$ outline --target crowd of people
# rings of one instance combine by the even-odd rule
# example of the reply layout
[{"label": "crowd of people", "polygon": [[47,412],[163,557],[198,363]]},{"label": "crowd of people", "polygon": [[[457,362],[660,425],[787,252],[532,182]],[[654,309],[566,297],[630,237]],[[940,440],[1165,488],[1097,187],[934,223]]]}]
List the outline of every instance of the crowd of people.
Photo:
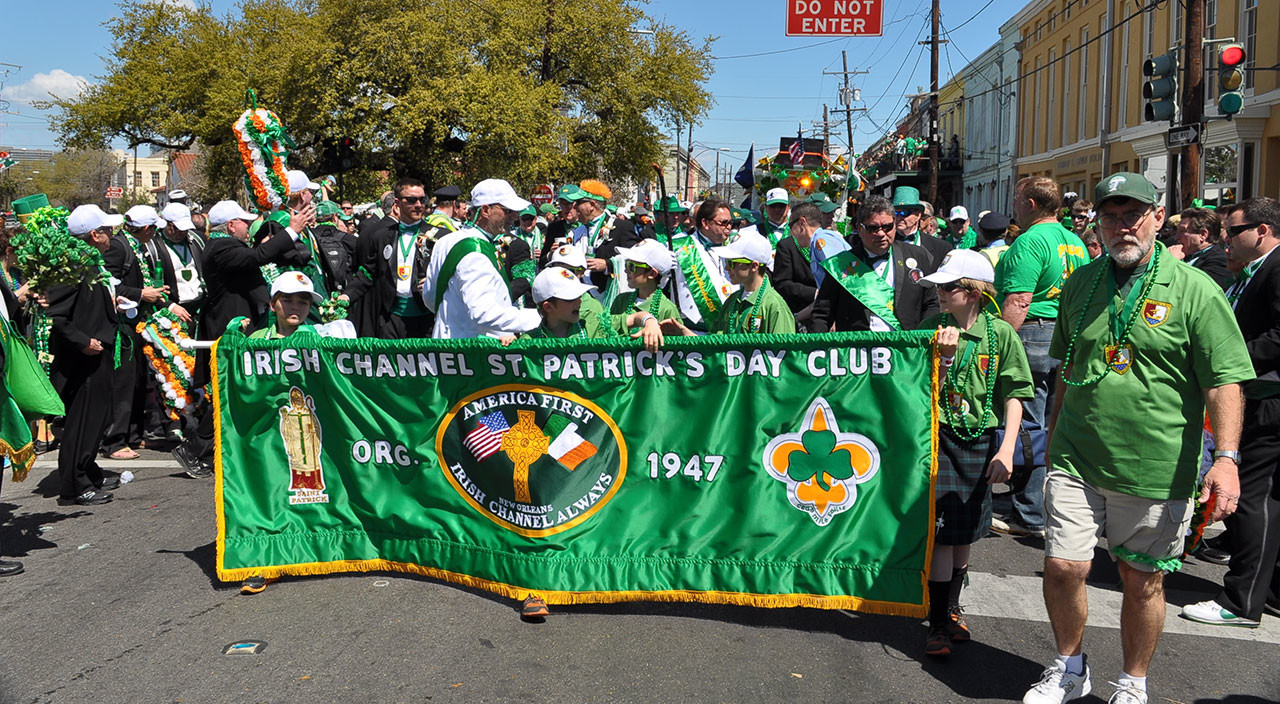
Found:
[{"label": "crowd of people", "polygon": [[[851,331],[936,330],[940,372],[936,547],[929,570],[929,625],[923,652],[942,658],[972,636],[960,605],[972,544],[991,530],[1045,541],[1044,591],[1057,645],[1056,658],[1023,701],[1058,703],[1090,692],[1090,672],[1082,646],[1086,612],[1085,581],[1100,538],[1118,563],[1123,583],[1123,669],[1111,702],[1146,703],[1146,675],[1164,620],[1163,574],[1183,560],[1188,528],[1197,509],[1210,521],[1226,518],[1225,538],[1198,546],[1200,556],[1230,565],[1219,596],[1183,609],[1186,618],[1213,625],[1257,627],[1263,611],[1280,608],[1280,520],[1274,487],[1280,439],[1280,263],[1267,261],[1280,239],[1280,203],[1264,197],[1221,209],[1194,208],[1168,215],[1152,183],[1137,173],[1109,174],[1087,201],[1045,177],[1024,177],[1013,191],[1012,216],[952,205],[945,220],[911,186],[863,199],[837,224],[842,205],[821,194],[798,200],[780,188],[766,192],[760,214],[711,198],[688,205],[671,196],[620,208],[607,184],[591,179],[559,188],[552,203],[537,208],[501,179],[428,191],[418,179],[402,178],[361,219],[351,201],[333,200],[302,172],[291,171],[286,206],[270,214],[250,213],[230,199],[194,216],[187,202],[110,214],[91,204],[70,212],[67,229],[100,251],[111,280],[88,276],[78,285],[31,292],[5,238],[5,316],[26,321],[37,307],[51,319],[51,375],[67,409],[56,438],[48,422],[37,429],[38,450],[57,447],[62,499],[81,506],[108,503],[120,480],[99,467],[98,458],[135,459],[138,447],[167,444],[192,478],[212,476],[213,414],[205,401],[169,414],[141,351],[147,343],[133,325],[159,312],[200,340],[213,340],[231,328],[274,339],[308,328],[329,335],[374,338],[527,338],[635,339],[654,350],[670,335],[737,334],[791,335]],[[1010,486],[1012,513],[993,516],[993,484]],[[532,594],[521,607],[525,617],[546,616],[546,603]],[[194,385],[208,382],[208,361],[201,359]],[[259,593],[269,580],[254,577],[242,591]],[[0,575],[21,572],[20,563],[2,562]]]}]

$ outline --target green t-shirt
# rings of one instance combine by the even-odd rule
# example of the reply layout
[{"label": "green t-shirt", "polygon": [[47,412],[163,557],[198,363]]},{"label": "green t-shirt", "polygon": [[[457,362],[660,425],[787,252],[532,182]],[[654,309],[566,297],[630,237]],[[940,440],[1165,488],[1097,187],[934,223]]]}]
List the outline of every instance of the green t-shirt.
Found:
[{"label": "green t-shirt", "polygon": [[[1202,454],[1202,432],[1205,410],[1204,389],[1246,381],[1255,376],[1243,338],[1220,287],[1205,274],[1174,258],[1157,242],[1160,258],[1154,282],[1146,297],[1137,301],[1128,343],[1129,354],[1113,360],[1113,370],[1096,383],[1081,388],[1057,382],[1063,401],[1049,450],[1051,467],[1080,477],[1094,486],[1156,500],[1185,499],[1195,494]],[[1111,277],[1110,259],[1104,257],[1079,269],[1068,282],[1061,297],[1061,310],[1048,354],[1064,362],[1068,344],[1083,319],[1084,323],[1073,348],[1069,379],[1078,382],[1095,376],[1107,367],[1107,348],[1114,343],[1109,307],[1121,312],[1124,300]],[[1132,286],[1143,285],[1134,275],[1128,283]],[[1098,286],[1089,300],[1096,279]]]},{"label": "green t-shirt", "polygon": [[[784,333],[796,333],[795,319],[785,301],[767,281],[762,285],[763,291],[754,291],[749,299],[743,300],[741,287],[734,291],[726,300],[709,332],[714,334],[751,333],[773,334]],[[760,295],[759,304],[754,312],[749,311],[756,299]],[[729,329],[736,321],[736,327]]]},{"label": "green t-shirt", "polygon": [[1033,225],[1020,235],[1000,258],[995,270],[995,285],[1002,300],[1010,293],[1033,293],[1028,318],[1058,318],[1059,298],[1066,281],[1076,269],[1089,261],[1087,249],[1079,237],[1056,222]]},{"label": "green t-shirt", "polygon": [[681,320],[680,310],[660,290],[656,290],[653,295],[644,301],[644,305],[639,305],[633,291],[625,294],[621,294],[615,297],[610,310],[610,315],[612,328],[617,334],[626,335],[634,333],[638,328],[628,328],[626,320],[631,314],[642,311],[651,313],[659,322],[669,319]]},{"label": "green t-shirt", "polygon": [[[941,404],[950,403],[953,415],[958,421],[960,412],[969,428],[979,427],[979,416],[983,411],[986,395],[986,376],[992,363],[988,335],[988,324],[985,315],[981,315],[968,330],[961,330],[957,349],[951,370],[940,372],[955,374],[955,385],[959,391],[959,398],[951,398],[944,383],[938,402],[939,421],[946,425],[946,415]],[[995,337],[995,360],[997,375],[993,387],[992,414],[986,417],[980,427],[1003,427],[1004,402],[1009,398],[1030,399],[1035,395],[1030,369],[1022,343],[1013,327],[1001,319],[993,317]],[[918,328],[922,330],[934,330],[941,326],[956,324],[949,314],[937,314],[923,321]]]},{"label": "green t-shirt", "polygon": [[589,293],[582,295],[580,310],[580,320],[584,326],[588,337],[592,339],[612,337],[612,329],[608,318],[601,303]]}]

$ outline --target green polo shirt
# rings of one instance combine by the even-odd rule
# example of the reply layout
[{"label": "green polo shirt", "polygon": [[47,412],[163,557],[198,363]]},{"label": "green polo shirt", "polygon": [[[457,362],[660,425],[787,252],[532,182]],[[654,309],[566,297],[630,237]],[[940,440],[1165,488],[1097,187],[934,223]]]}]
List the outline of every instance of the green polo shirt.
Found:
[{"label": "green polo shirt", "polygon": [[[784,299],[770,285],[764,292],[758,307],[754,313],[748,313],[759,291],[753,293],[749,299],[743,300],[741,287],[734,291],[725,301],[717,318],[709,330],[712,334],[729,334],[735,332],[761,333],[765,334],[796,333],[795,319]],[[730,322],[736,315],[741,330],[729,330]]]},{"label": "green polo shirt", "polygon": [[[1158,242],[1160,258],[1155,280],[1146,297],[1138,301],[1128,344],[1132,351],[1129,365],[1118,364],[1098,382],[1083,388],[1057,383],[1063,402],[1049,449],[1050,467],[1078,476],[1097,487],[1155,500],[1185,499],[1195,494],[1201,461],[1205,389],[1249,380],[1255,376],[1243,338],[1220,287],[1205,274],[1171,256]],[[1107,369],[1106,348],[1113,343],[1108,304],[1122,310],[1125,287],[1111,284],[1110,258],[1102,258],[1077,270],[1067,283],[1060,300],[1061,310],[1049,350],[1050,356],[1063,361],[1073,333],[1083,321],[1072,355],[1072,367],[1068,378],[1078,382]],[[1129,288],[1141,283],[1129,280]]]},{"label": "green polo shirt", "polygon": [[588,292],[582,295],[580,310],[580,319],[589,338],[598,339],[612,336],[612,331],[609,320],[601,303]]},{"label": "green polo shirt", "polygon": [[[992,414],[980,421],[986,399],[986,376],[992,363],[988,335],[988,324],[985,316],[980,315],[970,329],[961,331],[953,365],[954,372],[963,375],[955,380],[961,398],[949,398],[945,385],[938,397],[938,411],[940,422],[946,425],[946,415],[941,404],[952,403],[952,415],[964,411],[964,422],[969,428],[984,427],[1003,427],[1004,402],[1009,398],[1030,399],[1034,397],[1034,385],[1023,345],[1011,324],[994,317],[996,378],[993,387]],[[949,314],[937,314],[923,321],[919,327],[922,331],[956,324]]]},{"label": "green polo shirt", "polygon": [[659,291],[655,291],[654,295],[658,298],[655,309],[653,296],[645,300],[643,306],[637,303],[630,293],[616,295],[611,307],[610,314],[612,328],[618,335],[629,335],[637,331],[638,327],[627,328],[626,319],[632,314],[638,312],[648,312],[654,315],[659,322],[669,319],[681,320],[682,316],[674,303]]},{"label": "green polo shirt", "polygon": [[1058,317],[1060,295],[1066,281],[1076,269],[1089,261],[1087,249],[1079,237],[1056,222],[1033,225],[1020,235],[1000,258],[995,270],[995,284],[1001,299],[1011,293],[1033,293],[1028,317],[1054,319]]}]

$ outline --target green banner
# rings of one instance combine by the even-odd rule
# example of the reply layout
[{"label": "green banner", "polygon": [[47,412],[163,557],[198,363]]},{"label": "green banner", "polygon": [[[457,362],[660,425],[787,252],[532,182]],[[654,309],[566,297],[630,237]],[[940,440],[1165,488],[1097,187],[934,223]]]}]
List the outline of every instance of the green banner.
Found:
[{"label": "green banner", "polygon": [[216,344],[214,401],[217,415],[217,569],[220,580],[366,570],[397,570],[424,574],[518,598],[535,592],[552,604],[653,600],[855,609],[878,613],[924,616],[926,572],[932,548],[936,373],[930,332],[673,338],[656,354],[645,352],[638,341],[528,340],[503,348],[495,340],[335,340],[302,331],[284,340],[252,340],[230,331]]}]

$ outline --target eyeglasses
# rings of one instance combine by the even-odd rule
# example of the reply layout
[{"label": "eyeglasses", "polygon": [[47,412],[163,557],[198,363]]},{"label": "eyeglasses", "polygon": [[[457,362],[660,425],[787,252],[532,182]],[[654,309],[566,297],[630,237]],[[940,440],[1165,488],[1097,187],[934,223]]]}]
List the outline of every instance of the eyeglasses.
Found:
[{"label": "eyeglasses", "polygon": [[1098,218],[1098,224],[1102,229],[1113,230],[1121,226],[1127,229],[1134,228],[1146,218],[1153,210],[1149,208],[1140,212],[1128,212],[1118,216],[1111,214],[1103,215]]},{"label": "eyeglasses", "polygon": [[723,220],[713,220],[709,222],[713,222],[712,223],[721,227],[730,227],[733,222],[731,219],[725,219]]},{"label": "eyeglasses", "polygon": [[625,261],[625,271],[632,273],[646,273],[650,271],[651,267],[647,263],[632,261]]},{"label": "eyeglasses", "polygon": [[406,204],[416,204],[423,203],[427,200],[425,196],[397,196],[397,200],[398,200]]},{"label": "eyeglasses", "polygon": [[949,293],[965,289],[964,286],[957,282],[949,282],[951,283],[939,284],[936,287],[940,290]]},{"label": "eyeglasses", "polygon": [[1245,223],[1240,225],[1228,226],[1225,229],[1228,238],[1234,238],[1252,229],[1259,227],[1261,223]]},{"label": "eyeglasses", "polygon": [[888,223],[878,226],[863,224],[862,226],[867,232],[872,234],[877,232],[887,234],[895,230],[897,226],[893,223]]}]

